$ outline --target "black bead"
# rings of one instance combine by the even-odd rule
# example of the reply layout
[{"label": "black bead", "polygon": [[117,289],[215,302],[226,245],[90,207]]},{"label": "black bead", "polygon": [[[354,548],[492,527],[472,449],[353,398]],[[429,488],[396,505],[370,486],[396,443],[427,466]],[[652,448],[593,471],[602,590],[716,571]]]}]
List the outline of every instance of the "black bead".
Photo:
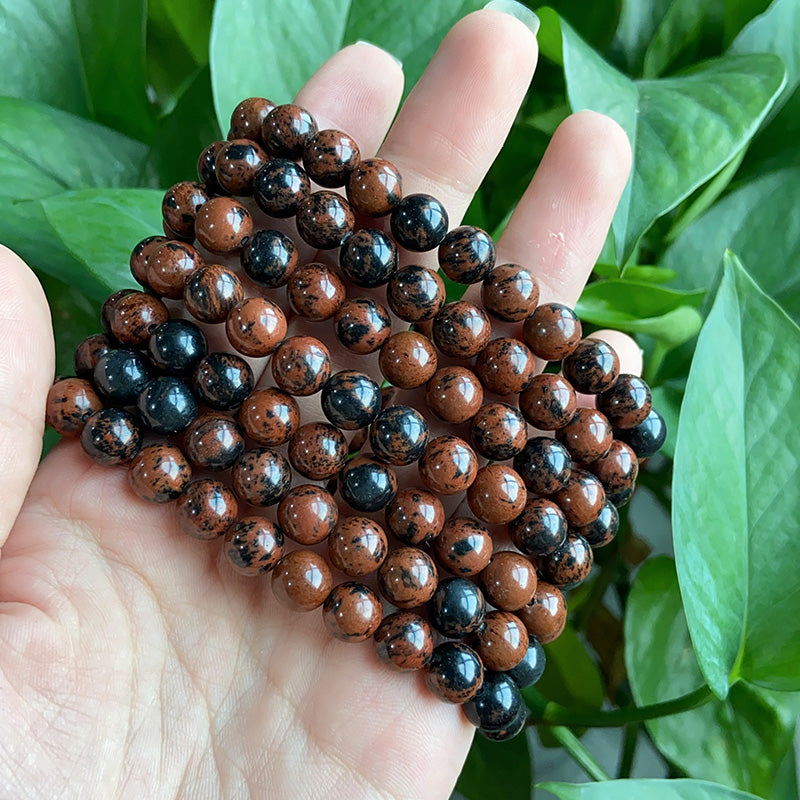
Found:
[{"label": "black bead", "polygon": [[565,543],[568,533],[568,524],[566,518],[560,508],[550,501],[533,499],[529,501],[522,513],[509,524],[509,533],[516,547],[527,555],[544,556],[556,551]]},{"label": "black bead", "polygon": [[528,714],[527,707],[523,704],[520,709],[518,715],[504,728],[497,730],[491,730],[479,729],[479,732],[487,739],[494,741],[506,741],[515,737],[525,728]]},{"label": "black bead", "polygon": [[132,416],[123,410],[112,408],[105,408],[89,416],[81,434],[81,444],[84,450],[95,462],[105,465],[113,465],[128,461],[139,451],[142,438],[140,428]]},{"label": "black bead", "polygon": [[200,401],[217,410],[227,410],[239,407],[253,390],[254,378],[251,368],[245,360],[235,355],[227,353],[216,352],[208,355],[200,362],[193,375],[193,387]]},{"label": "black bead", "polygon": [[538,494],[552,494],[564,488],[571,474],[573,463],[568,450],[564,445],[550,437],[541,436],[529,439],[522,451],[514,457],[513,466],[531,491]]},{"label": "black bead", "polygon": [[277,288],[286,284],[298,261],[298,257],[295,245],[292,239],[284,233],[274,230],[265,229],[258,231],[246,241],[241,253],[241,263],[246,274],[256,283],[271,288]]},{"label": "black bead", "polygon": [[658,452],[665,442],[667,434],[666,422],[659,412],[652,407],[647,417],[641,424],[629,429],[615,429],[614,433],[615,437],[629,445],[640,459],[649,457]]},{"label": "black bead", "polygon": [[397,479],[392,468],[385,465],[365,458],[354,460],[344,467],[340,476],[340,489],[342,497],[355,509],[366,512],[378,511],[386,507],[397,491]]},{"label": "black bead", "polygon": [[105,400],[125,405],[132,404],[151,378],[150,372],[146,360],[136,351],[124,349],[117,349],[109,351],[97,361],[93,372],[94,384]]},{"label": "black bead", "polygon": [[515,682],[521,690],[535,684],[543,674],[546,664],[546,657],[544,649],[538,640],[533,636],[529,636],[529,646],[523,659],[513,668],[505,673]]},{"label": "black bead", "polygon": [[390,221],[392,234],[399,245],[416,252],[428,251],[437,247],[445,237],[449,224],[448,214],[440,201],[428,194],[413,194],[405,197],[392,211]]},{"label": "black bead", "polygon": [[253,196],[259,208],[272,217],[285,218],[293,216],[302,202],[310,193],[311,186],[310,181],[304,169],[293,161],[277,157],[268,162],[256,172],[253,182]]},{"label": "black bead", "polygon": [[468,701],[476,692],[483,682],[484,674],[483,666],[479,656],[471,647],[459,642],[446,642],[435,647],[427,666],[425,678],[427,686],[437,697],[448,702],[461,703]]},{"label": "black bead", "polygon": [[518,437],[521,432],[527,430],[527,424],[521,412],[516,408],[508,404],[498,402],[492,404],[492,414],[487,419],[482,410],[470,421],[470,440],[477,452],[484,457],[493,461],[504,461],[518,454]]},{"label": "black bead", "polygon": [[428,442],[428,426],[422,415],[412,407],[401,405],[395,405],[382,410],[377,416],[370,429],[370,442],[374,455],[381,460],[399,466],[411,464],[419,460],[424,453]]},{"label": "black bead", "polygon": [[182,431],[194,420],[198,411],[197,403],[188,385],[179,378],[172,376],[162,376],[153,380],[146,386],[137,399],[137,409],[144,424],[155,433],[167,435]]},{"label": "black bead", "polygon": [[398,264],[397,248],[391,238],[380,230],[365,228],[357,231],[347,238],[340,250],[339,263],[345,276],[354,284],[361,287],[375,287],[385,284],[397,270]]},{"label": "black bead", "polygon": [[460,638],[478,630],[483,623],[485,615],[485,602],[483,594],[477,585],[464,578],[456,577],[440,580],[435,592],[428,605],[430,623],[441,633],[450,638]]},{"label": "black bead", "polygon": [[579,530],[582,537],[595,549],[608,545],[615,537],[618,531],[620,521],[616,506],[607,499],[598,516],[593,522]]},{"label": "black bead", "polygon": [[381,407],[381,391],[379,385],[365,374],[350,369],[333,374],[322,389],[321,402],[323,413],[334,426],[347,430],[356,430],[367,427],[376,417]]},{"label": "black bead", "polygon": [[497,731],[505,729],[517,718],[524,703],[519,687],[512,678],[505,673],[485,670],[483,684],[472,699],[464,703],[464,712],[468,720],[476,727],[485,731]]},{"label": "black bead", "polygon": [[187,320],[173,319],[161,324],[153,331],[148,342],[148,354],[151,361],[156,367],[170,374],[182,375],[191,373],[208,351],[205,335],[197,325]]},{"label": "black bead", "polygon": [[635,482],[634,484],[616,493],[606,493],[606,500],[611,503],[618,509],[628,504],[630,501],[635,488]]}]

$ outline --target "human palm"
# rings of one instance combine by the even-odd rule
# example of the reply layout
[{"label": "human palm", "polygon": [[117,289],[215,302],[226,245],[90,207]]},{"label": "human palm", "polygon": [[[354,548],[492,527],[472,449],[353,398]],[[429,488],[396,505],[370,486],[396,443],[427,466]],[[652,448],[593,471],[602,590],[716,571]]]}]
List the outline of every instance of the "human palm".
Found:
[{"label": "human palm", "polygon": [[[0,544],[0,707],[0,783],[7,797],[66,798],[446,798],[451,790],[470,745],[472,731],[457,707],[441,703],[425,691],[420,677],[392,672],[378,663],[371,647],[331,640],[318,612],[302,614],[286,610],[273,599],[267,580],[240,577],[220,560],[218,543],[191,540],[178,530],[167,507],[145,504],[130,490],[125,471],[91,464],[75,441],[60,443],[38,467],[44,400],[52,375],[52,335],[44,296],[29,270],[8,250],[0,256]],[[464,19],[452,30],[390,129],[403,87],[400,67],[384,52],[363,43],[346,48],[325,63],[297,96],[323,126],[349,131],[367,155],[378,151],[401,169],[405,192],[427,191],[445,202],[452,225],[460,218],[504,140],[528,86],[536,60],[536,40],[527,27],[504,13],[483,10]],[[574,303],[598,254],[627,175],[630,159],[627,140],[615,123],[594,113],[571,116],[558,130],[537,173],[498,244],[498,261],[524,263],[538,272],[543,299]],[[638,370],[638,352],[628,339],[614,338],[626,371]]]}]

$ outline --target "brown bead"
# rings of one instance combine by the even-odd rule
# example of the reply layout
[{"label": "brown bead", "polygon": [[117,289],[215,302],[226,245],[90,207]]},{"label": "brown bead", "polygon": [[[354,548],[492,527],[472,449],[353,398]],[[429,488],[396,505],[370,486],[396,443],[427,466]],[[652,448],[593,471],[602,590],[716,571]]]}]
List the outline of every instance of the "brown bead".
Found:
[{"label": "brown bead", "polygon": [[143,292],[134,292],[119,299],[112,311],[110,321],[111,331],[114,336],[121,344],[137,348],[146,346],[151,333],[157,326],[169,319],[169,313],[165,305],[157,298]]},{"label": "brown bead", "polygon": [[605,502],[605,494],[602,484],[593,474],[579,469],[573,469],[565,487],[552,497],[562,510],[570,525],[574,527],[580,527],[590,524],[598,515]]},{"label": "brown bead", "polygon": [[228,197],[218,197],[211,199],[203,205],[198,213],[195,225],[195,235],[200,244],[210,252],[218,254],[228,254],[239,250],[253,231],[253,220],[246,208],[240,203]]},{"label": "brown bead", "polygon": [[130,258],[130,271],[135,280],[144,287],[149,287],[146,270],[148,257],[163,244],[169,240],[164,236],[158,235],[145,237],[133,248]]},{"label": "brown bead", "polygon": [[191,481],[176,502],[176,515],[179,526],[184,533],[198,539],[212,539],[224,535],[238,515],[238,502],[232,491],[219,481],[204,478]]},{"label": "brown bead", "polygon": [[326,320],[334,316],[346,298],[346,290],[341,278],[329,267],[320,263],[312,263],[297,268],[290,277],[287,286],[287,294],[291,308],[300,316],[316,321]]},{"label": "brown bead", "polygon": [[111,341],[105,334],[94,334],[81,341],[75,351],[74,358],[74,364],[76,373],[79,377],[91,379],[93,375],[94,368],[101,357],[113,348]]},{"label": "brown bead", "polygon": [[325,345],[316,338],[305,336],[295,336],[284,340],[274,352],[271,363],[272,376],[279,388],[293,395],[300,396],[309,396],[321,390],[331,374],[331,364],[329,351]]},{"label": "brown bead", "polygon": [[162,203],[162,214],[164,222],[173,230],[183,237],[194,239],[195,219],[198,211],[209,198],[203,185],[192,181],[182,181],[169,188],[165,194]]},{"label": "brown bead", "polygon": [[616,495],[626,491],[634,486],[638,473],[639,464],[635,453],[630,446],[618,440],[613,440],[606,454],[591,464],[591,471],[598,478],[609,495]]},{"label": "brown bead", "polygon": [[218,182],[228,193],[239,196],[253,195],[253,181],[256,173],[268,160],[268,156],[258,143],[248,138],[229,140],[217,153],[215,163],[215,174]]},{"label": "brown bead", "polygon": [[276,388],[269,388],[253,391],[244,402],[239,412],[239,419],[246,434],[258,444],[268,446],[278,446],[288,441],[300,426],[300,412],[298,404],[290,395]]},{"label": "brown bead", "polygon": [[382,347],[391,334],[391,319],[386,309],[370,298],[346,299],[334,317],[335,332],[338,340],[350,351],[361,355],[374,352]]},{"label": "brown bead", "polygon": [[374,636],[375,649],[379,659],[385,664],[399,670],[415,670],[425,668],[433,652],[433,633],[427,621],[416,613],[405,611],[400,611],[384,617]]},{"label": "brown bead", "polygon": [[129,289],[123,289],[115,292],[108,296],[101,306],[101,324],[106,334],[112,337],[111,327],[111,323],[115,306],[121,299],[129,295],[137,293],[137,290]]},{"label": "brown bead", "polygon": [[547,361],[556,361],[564,359],[572,353],[583,335],[580,321],[574,311],[566,305],[558,303],[541,304],[527,319],[523,327],[523,338],[536,356]]},{"label": "brown bead", "polygon": [[638,376],[626,373],[619,375],[614,385],[597,396],[597,408],[604,413],[614,427],[622,429],[627,429],[635,427],[644,421],[650,412],[652,405],[652,399],[650,389],[646,382]]},{"label": "brown bead", "polygon": [[350,642],[360,642],[372,637],[380,625],[382,618],[382,607],[380,599],[372,589],[360,583],[349,581],[334,587],[323,604],[323,619],[330,634],[337,639]]},{"label": "brown bead", "polygon": [[288,454],[292,466],[302,475],[313,480],[324,480],[335,476],[347,461],[348,450],[346,439],[340,430],[329,424],[321,422],[312,422],[301,426],[290,440]]},{"label": "brown bead", "polygon": [[420,266],[412,265],[403,268],[390,277],[386,290],[387,302],[394,313],[404,321],[416,323],[433,318],[443,305],[446,298],[445,286],[440,276],[435,272]]},{"label": "brown bead", "polygon": [[620,365],[619,358],[613,347],[605,341],[592,338],[588,338],[580,341],[571,355],[564,359],[562,365],[562,370],[565,376],[577,391],[587,394],[595,394],[603,392],[611,388],[615,383],[619,375]]},{"label": "brown bead", "polygon": [[229,469],[244,452],[245,446],[241,429],[232,418],[222,414],[202,414],[191,422],[184,435],[185,451],[190,461],[196,466],[213,471]]},{"label": "brown bead", "polygon": [[491,335],[491,324],[483,309],[467,301],[457,301],[445,305],[434,317],[432,331],[433,340],[437,348],[445,355],[456,358],[467,358],[477,355],[489,342]]},{"label": "brown bead", "polygon": [[444,435],[435,438],[429,442],[425,452],[419,462],[419,473],[424,483],[431,491],[445,495],[456,494],[467,490],[474,480],[478,469],[477,458],[473,450],[464,440],[452,435]]},{"label": "brown bead", "polygon": [[529,559],[519,553],[512,551],[502,551],[494,553],[490,562],[480,575],[487,600],[497,608],[506,611],[516,611],[532,601],[537,585],[537,577],[535,568]]},{"label": "brown bead", "polygon": [[474,372],[463,367],[451,366],[438,369],[428,382],[426,388],[426,402],[431,411],[444,421],[457,424],[465,422],[473,417],[481,407],[484,395],[483,386]]},{"label": "brown bead", "polygon": [[230,123],[232,139],[250,139],[257,142],[261,140],[262,126],[267,114],[277,106],[269,100],[261,97],[251,97],[240,102],[232,113]]},{"label": "brown bead", "polygon": [[588,542],[581,535],[574,533],[570,533],[562,546],[549,555],[535,557],[537,568],[544,580],[560,588],[578,585],[589,576],[594,561],[593,552]]},{"label": "brown bead", "polygon": [[180,497],[191,480],[191,468],[185,456],[178,447],[165,443],[147,445],[140,450],[129,464],[129,482],[134,492],[143,499],[159,503],[165,503]]},{"label": "brown bead", "polygon": [[463,225],[452,229],[445,235],[437,251],[438,262],[442,271],[450,280],[463,284],[472,284],[482,281],[489,276],[495,265],[495,245],[491,237],[483,230],[474,226]]},{"label": "brown bead", "polygon": [[386,160],[378,158],[363,159],[351,173],[347,185],[347,198],[357,213],[375,217],[387,215],[402,200],[402,180],[399,172],[395,166]]},{"label": "brown bead", "polygon": [[285,554],[272,571],[271,585],[274,595],[281,605],[295,611],[311,611],[321,606],[331,591],[332,583],[332,575],[328,565],[322,556],[310,550],[300,549]]},{"label": "brown bead", "polygon": [[506,671],[512,669],[520,662],[527,652],[529,641],[528,631],[522,621],[515,615],[505,611],[490,611],[486,614],[484,624],[476,637],[476,649],[481,658],[486,669],[497,671]]},{"label": "brown bead", "polygon": [[491,536],[487,528],[475,519],[464,517],[453,517],[445,524],[441,533],[436,539],[433,546],[440,564],[453,574],[464,577],[476,575],[486,567],[492,558],[493,544]]},{"label": "brown bead", "polygon": [[486,389],[499,395],[518,394],[529,385],[535,374],[535,360],[533,354],[526,345],[514,338],[500,338],[490,341],[477,357],[475,364],[475,370]]},{"label": "brown bead", "polygon": [[482,288],[482,297],[483,305],[490,314],[505,321],[519,321],[525,319],[535,311],[539,297],[539,285],[531,269],[516,264],[503,264],[496,267],[484,282]]},{"label": "brown bead", "polygon": [[364,576],[376,571],[384,561],[388,550],[388,544],[386,535],[381,526],[368,518],[360,516],[348,516],[340,519],[334,530],[328,538],[328,555],[331,566],[352,577]]},{"label": "brown bead", "polygon": [[75,377],[69,377],[55,381],[48,393],[46,403],[46,421],[59,435],[68,437],[80,435],[89,416],[103,408],[103,404],[91,383],[87,380]]},{"label": "brown bead", "polygon": [[353,230],[355,222],[353,211],[347,200],[337,193],[327,190],[321,190],[312,193],[300,203],[296,213],[296,222],[297,230],[303,240],[314,248],[328,250],[340,247]]},{"label": "brown bead", "polygon": [[502,464],[490,464],[479,469],[473,482],[467,491],[467,498],[470,509],[479,519],[491,524],[505,524],[517,517],[524,509],[527,497],[527,491],[521,477],[511,468]]},{"label": "brown bead", "polygon": [[153,251],[147,259],[145,273],[147,283],[158,295],[172,299],[179,299],[183,297],[185,283],[205,262],[197,250],[188,243],[167,240]]},{"label": "brown bead", "polygon": [[470,427],[470,439],[477,452],[488,459],[500,461],[511,458],[524,449],[527,439],[527,426],[519,411],[508,404],[496,402],[483,405],[473,418]]},{"label": "brown bead", "polygon": [[215,172],[215,165],[216,157],[221,148],[225,146],[226,141],[222,140],[217,140],[208,145],[201,153],[198,158],[197,165],[197,170],[198,176],[205,186],[206,190],[210,197],[213,195],[224,195],[228,193],[218,184]]},{"label": "brown bead", "polygon": [[335,528],[339,518],[338,505],[333,496],[323,488],[310,484],[302,484],[292,488],[281,501],[277,513],[278,522],[285,535],[302,545],[308,546],[317,544],[325,540]]},{"label": "brown bead", "polygon": [[564,596],[560,589],[540,579],[532,602],[517,611],[517,615],[523,622],[530,636],[534,636],[541,644],[546,644],[555,640],[562,632],[565,626],[567,615],[567,608]]},{"label": "brown bead", "polygon": [[195,271],[187,280],[184,289],[184,305],[191,315],[202,322],[217,323],[224,322],[230,311],[244,299],[244,289],[236,273],[224,266],[216,264],[210,264]]},{"label": "brown bead", "polygon": [[265,117],[262,126],[262,139],[266,147],[271,154],[284,157],[299,158],[307,142],[317,131],[317,124],[309,112],[303,107],[293,104],[284,104],[272,109]]},{"label": "brown bead", "polygon": [[401,609],[410,609],[428,602],[432,597],[436,589],[438,578],[436,567],[431,558],[423,551],[414,547],[400,547],[391,552],[385,559],[379,570],[378,576],[380,591],[389,602]]},{"label": "brown bead", "polygon": [[597,460],[607,453],[613,438],[613,431],[605,415],[595,409],[582,407],[577,409],[573,418],[556,432],[556,437],[569,451],[575,461],[587,463]]},{"label": "brown bead", "polygon": [[346,184],[351,173],[359,163],[360,153],[357,143],[347,134],[336,129],[326,129],[318,132],[307,140],[303,152],[303,164],[309,176],[321,186],[328,188],[342,187]]},{"label": "brown bead", "polygon": [[231,476],[233,488],[239,497],[254,506],[270,506],[279,502],[291,488],[292,474],[286,458],[280,453],[270,448],[260,447],[246,451],[233,467]]},{"label": "brown bead", "polygon": [[162,221],[162,229],[166,237],[171,240],[179,240],[190,243],[194,240],[194,236],[183,236],[168,225],[166,221]]},{"label": "brown bead", "polygon": [[274,568],[283,556],[284,550],[284,537],[280,528],[267,518],[259,516],[247,516],[241,518],[230,527],[225,537],[225,552],[231,564],[239,573],[252,576],[265,573]]},{"label": "brown bead", "polygon": [[441,501],[429,491],[419,488],[405,488],[397,492],[385,509],[385,518],[387,527],[400,541],[408,545],[416,545],[435,539],[441,532],[445,519],[444,511]]},{"label": "brown bead", "polygon": [[558,549],[565,541],[568,531],[567,519],[560,507],[550,500],[542,498],[533,498],[528,500],[522,513],[508,526],[514,545],[521,551],[529,555],[547,555]]},{"label": "brown bead", "polygon": [[412,331],[402,331],[389,337],[381,349],[379,360],[379,367],[385,378],[395,386],[405,389],[415,388],[422,385],[433,376],[437,366],[437,355],[430,340],[418,332]]},{"label": "brown bead", "polygon": [[568,424],[577,410],[577,397],[574,389],[570,383],[560,375],[549,373],[543,373],[534,377],[528,387],[519,396],[519,407],[526,420],[541,431],[556,430]]},{"label": "brown bead", "polygon": [[241,301],[230,310],[225,320],[227,337],[230,343],[238,352],[251,357],[263,357],[271,354],[286,336],[287,330],[286,316],[278,305],[262,297],[254,296]]}]

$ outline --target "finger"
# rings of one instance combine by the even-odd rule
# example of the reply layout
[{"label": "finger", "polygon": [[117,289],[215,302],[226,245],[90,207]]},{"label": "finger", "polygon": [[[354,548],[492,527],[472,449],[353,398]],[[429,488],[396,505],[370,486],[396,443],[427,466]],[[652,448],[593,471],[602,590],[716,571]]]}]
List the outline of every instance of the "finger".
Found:
[{"label": "finger", "polygon": [[0,547],[4,544],[21,506],[37,466],[41,452],[46,395],[53,379],[54,363],[54,348],[49,310],[43,291],[32,272],[13,252],[0,245],[0,498]]}]

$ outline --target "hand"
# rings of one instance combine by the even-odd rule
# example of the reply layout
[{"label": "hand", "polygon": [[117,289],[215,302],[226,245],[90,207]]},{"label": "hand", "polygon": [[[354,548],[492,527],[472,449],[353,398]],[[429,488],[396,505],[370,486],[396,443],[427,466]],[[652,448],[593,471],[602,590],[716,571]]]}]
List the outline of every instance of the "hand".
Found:
[{"label": "hand", "polygon": [[[429,696],[420,677],[394,673],[379,664],[369,644],[350,645],[330,639],[319,613],[289,613],[275,602],[267,580],[238,577],[219,560],[219,544],[190,540],[175,527],[170,508],[145,503],[131,493],[125,471],[91,464],[76,441],[61,442],[38,468],[44,401],[53,373],[53,343],[45,297],[29,270],[8,250],[0,253],[0,525],[0,783],[5,797],[356,798],[447,798],[465,758],[474,732],[459,710]],[[377,151],[400,168],[406,192],[430,192],[445,203],[453,227],[460,219],[506,136],[533,74],[537,51],[535,38],[520,21],[496,11],[481,11],[456,24],[395,120],[403,82],[400,67],[385,52],[364,43],[345,48],[324,64],[297,96],[323,126],[351,132],[365,156]],[[540,278],[542,300],[575,303],[599,252],[630,167],[630,147],[621,129],[606,117],[583,111],[562,123],[498,245],[498,261],[532,265]],[[639,371],[639,352],[631,340],[610,332],[626,372]],[[313,334],[331,340],[331,327],[322,323]]]}]

